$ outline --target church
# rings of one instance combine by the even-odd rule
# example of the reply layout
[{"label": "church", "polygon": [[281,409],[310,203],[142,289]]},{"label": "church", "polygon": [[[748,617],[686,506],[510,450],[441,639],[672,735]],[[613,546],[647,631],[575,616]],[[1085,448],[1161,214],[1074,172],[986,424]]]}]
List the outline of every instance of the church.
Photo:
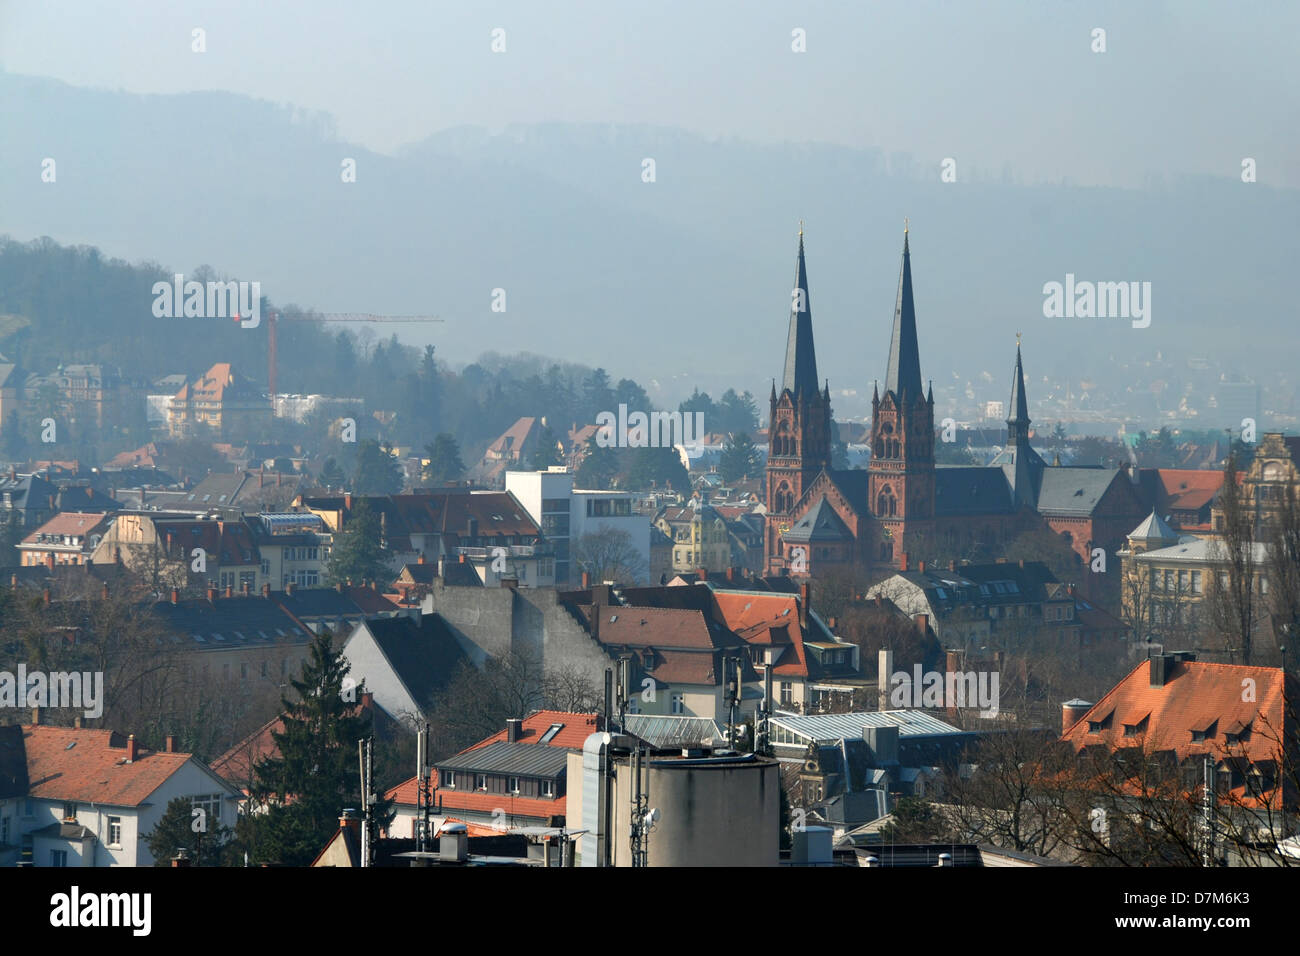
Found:
[{"label": "church", "polygon": [[922,562],[945,562],[980,549],[995,554],[1019,532],[1046,525],[1074,551],[1082,571],[1089,567],[1098,547],[1106,552],[1108,563],[1125,543],[1125,536],[1152,508],[1129,468],[1049,466],[1030,444],[1030,425],[1019,341],[1011,380],[1007,444],[988,466],[936,464],[933,389],[922,386],[908,229],[904,230],[902,260],[883,383],[877,381],[872,395],[871,459],[867,469],[844,470],[832,467],[832,416],[829,382],[819,385],[814,344],[811,303],[801,227],[784,368],[779,392],[774,379],[770,397],[769,446],[766,470],[766,572],[805,575],[852,567],[873,576],[917,567]]}]

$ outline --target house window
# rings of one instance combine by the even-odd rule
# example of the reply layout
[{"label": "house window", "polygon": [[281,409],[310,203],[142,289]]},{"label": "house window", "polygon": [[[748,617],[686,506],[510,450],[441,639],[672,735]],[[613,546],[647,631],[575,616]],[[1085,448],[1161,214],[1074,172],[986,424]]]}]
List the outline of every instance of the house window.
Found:
[{"label": "house window", "polygon": [[487,791],[487,774],[475,774],[475,789],[482,791]]},{"label": "house window", "polygon": [[202,816],[193,816],[193,820],[202,820],[210,832],[221,820],[221,811],[222,797],[219,793],[211,795],[199,795],[191,798],[192,807],[203,811]]},{"label": "house window", "polygon": [[793,682],[783,681],[780,686],[780,699],[782,704],[787,706],[793,704]]},{"label": "house window", "polygon": [[66,822],[76,822],[77,816],[77,804],[73,802],[64,803],[63,810],[63,820]]},{"label": "house window", "polygon": [[67,867],[67,850],[51,850],[51,867],[62,868]]},{"label": "house window", "polygon": [[449,770],[443,770],[440,772],[441,780],[441,785],[445,788],[455,789],[455,775],[453,771]]},{"label": "house window", "polygon": [[507,789],[509,793],[516,794],[520,792],[519,777],[508,777],[508,785]]},{"label": "house window", "polygon": [[553,798],[555,795],[555,782],[550,779],[544,779],[540,781],[540,793],[542,797]]},{"label": "house window", "polygon": [[111,847],[120,847],[122,829],[120,817],[108,817],[108,845]]},{"label": "house window", "polygon": [[1193,593],[1198,594],[1203,593],[1202,582],[1202,571],[1191,571],[1191,588]]},{"label": "house window", "polygon": [[671,698],[671,713],[675,715],[680,715],[684,713],[684,699],[683,695],[679,693],[674,693]]}]

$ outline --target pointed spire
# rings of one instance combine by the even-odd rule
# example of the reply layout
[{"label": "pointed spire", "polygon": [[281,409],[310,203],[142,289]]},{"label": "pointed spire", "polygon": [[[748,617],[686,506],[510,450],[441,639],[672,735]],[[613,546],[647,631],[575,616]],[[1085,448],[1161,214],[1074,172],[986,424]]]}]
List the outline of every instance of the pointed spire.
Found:
[{"label": "pointed spire", "polygon": [[900,399],[905,391],[909,401],[915,402],[922,390],[911,274],[908,230],[905,219],[905,237],[902,264],[894,315],[885,386],[887,392],[891,391]]},{"label": "pointed spire", "polygon": [[777,400],[777,395],[775,387],[775,379],[773,378],[772,380],[770,401],[773,405]]},{"label": "pointed spire", "polygon": [[1027,437],[1029,424],[1031,420],[1028,413],[1023,371],[1020,342],[1020,333],[1017,333],[1017,353],[1009,405],[1009,416],[1007,420],[1008,426],[1018,426],[1017,433]]},{"label": "pointed spire", "polygon": [[818,391],[816,387],[817,374],[804,250],[802,220],[800,226],[795,283],[792,303],[783,382],[783,390],[787,389],[797,395],[801,393],[811,396]]}]

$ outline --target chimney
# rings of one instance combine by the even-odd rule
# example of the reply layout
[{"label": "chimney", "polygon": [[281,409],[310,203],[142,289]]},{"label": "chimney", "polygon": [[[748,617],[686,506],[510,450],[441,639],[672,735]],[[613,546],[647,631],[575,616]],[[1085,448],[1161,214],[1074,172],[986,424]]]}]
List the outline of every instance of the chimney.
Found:
[{"label": "chimney", "polygon": [[1018,564],[1019,564],[1019,568],[1023,570],[1025,566],[1025,562],[1023,558],[1020,558]]},{"label": "chimney", "polygon": [[373,710],[373,692],[369,691],[365,691],[360,696],[360,710],[369,711]]},{"label": "chimney", "polygon": [[417,564],[422,565],[426,563],[425,553],[422,551],[420,551],[417,558]]},{"label": "chimney", "polygon": [[173,605],[177,605],[179,600],[179,592],[177,588],[171,588],[171,602]]},{"label": "chimney", "polygon": [[133,734],[130,734],[127,740],[127,754],[126,758],[128,763],[134,763],[138,756],[138,745]]},{"label": "chimney", "polygon": [[79,715],[74,718],[74,729],[83,729],[83,716]]},{"label": "chimney", "polygon": [[921,560],[918,564],[918,572],[923,574],[926,569],[926,562]]},{"label": "chimney", "polygon": [[955,572],[957,564],[956,560],[950,560],[948,563],[948,570],[951,572]]},{"label": "chimney", "polygon": [[31,722],[33,726],[40,726],[42,723],[42,709],[39,707],[32,707]]},{"label": "chimney", "polygon": [[515,743],[519,742],[522,736],[522,719],[514,718],[509,718],[506,722],[506,740],[510,743]]},{"label": "chimney", "polygon": [[458,561],[463,564],[467,562],[467,557],[465,553],[461,552],[458,556]]},{"label": "chimney", "polygon": [[518,578],[514,577],[503,577],[498,580],[501,587],[513,590],[517,589],[518,585]]},{"label": "chimney", "polygon": [[799,589],[799,623],[802,628],[808,627],[808,612],[810,608],[812,586],[811,581],[805,581],[800,584]]},{"label": "chimney", "polygon": [[269,598],[270,592],[270,586],[269,581],[263,584],[262,590],[262,594],[263,598]]},{"label": "chimney", "polygon": [[702,581],[707,581],[708,575],[707,569],[703,568],[696,568],[696,574],[697,580]]},{"label": "chimney", "polygon": [[102,586],[101,591],[101,600],[107,601],[109,597],[109,587],[107,582],[105,581]]},{"label": "chimney", "polygon": [[250,581],[244,580],[241,585],[241,592],[243,597],[248,597],[250,593]]},{"label": "chimney", "polygon": [[907,552],[903,552],[901,556],[900,569],[902,571],[908,571],[910,567],[909,560],[909,556]]},{"label": "chimney", "polygon": [[49,606],[51,603],[51,591],[49,587],[45,587],[43,590],[43,601],[44,605]]},{"label": "chimney", "polygon": [[1062,734],[1064,734],[1092,708],[1093,704],[1083,699],[1076,698],[1062,703]]},{"label": "chimney", "polygon": [[1174,654],[1163,654],[1154,655],[1149,659],[1150,675],[1149,686],[1155,688],[1164,687],[1172,677],[1172,672],[1175,661]]},{"label": "chimney", "polygon": [[176,753],[176,740],[175,735],[169,734],[165,736],[165,753]]},{"label": "chimney", "polygon": [[264,484],[264,479],[263,470],[262,466],[259,466],[258,477],[258,485],[259,489],[263,488]]},{"label": "chimney", "polygon": [[736,568],[733,566],[729,566],[726,571],[726,580],[729,582],[733,582],[735,580],[736,572]]},{"label": "chimney", "polygon": [[345,509],[349,511],[352,510],[353,501],[351,492],[346,492],[344,495],[344,503]]},{"label": "chimney", "polygon": [[342,811],[340,815],[339,822],[340,830],[348,829],[359,847],[360,841],[361,821],[360,816],[355,809],[348,808]]},{"label": "chimney", "polygon": [[914,620],[919,634],[923,636],[927,633],[929,626],[929,615],[924,613],[915,615]]},{"label": "chimney", "polygon": [[233,597],[233,585],[228,584],[225,589],[225,596],[228,600]]},{"label": "chimney", "polygon": [[17,588],[18,584],[18,576],[16,572],[11,574],[10,585],[11,588]]},{"label": "chimney", "polygon": [[45,560],[45,564],[49,570],[53,570],[55,567],[55,557],[53,552],[47,552]]},{"label": "chimney", "polygon": [[890,680],[893,670],[893,651],[882,647],[878,655],[878,678],[877,682],[878,692],[878,710],[883,711],[890,709],[890,696],[891,684]]},{"label": "chimney", "polygon": [[192,866],[189,848],[181,847],[178,848],[175,856],[171,858],[170,862],[172,868],[187,868]]},{"label": "chimney", "polygon": [[591,576],[589,571],[583,571],[581,575],[581,587],[584,591],[590,589],[591,585]]},{"label": "chimney", "polygon": [[342,594],[344,589],[343,581],[338,581],[340,582],[336,582],[335,588],[338,593]]},{"label": "chimney", "polygon": [[208,603],[215,603],[217,596],[217,589],[213,586],[209,586],[206,590]]}]

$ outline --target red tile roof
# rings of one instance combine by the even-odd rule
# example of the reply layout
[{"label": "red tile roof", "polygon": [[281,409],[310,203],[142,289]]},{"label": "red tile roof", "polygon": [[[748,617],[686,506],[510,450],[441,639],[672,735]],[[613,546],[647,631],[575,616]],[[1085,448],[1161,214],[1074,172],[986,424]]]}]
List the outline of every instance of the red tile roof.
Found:
[{"label": "red tile roof", "polygon": [[63,512],[53,517],[23,539],[23,544],[36,544],[40,534],[64,535],[84,537],[104,520],[106,512],[85,513],[81,512]]},{"label": "red tile roof", "polygon": [[728,627],[735,631],[748,643],[763,645],[788,644],[791,648],[783,654],[772,670],[773,676],[809,676],[809,671],[804,643],[806,637],[799,623],[799,609],[796,595],[787,593],[743,592],[735,593],[715,591],[714,597]]},{"label": "red tile roof", "polygon": [[190,754],[139,750],[135,761],[127,763],[127,736],[109,730],[68,728],[26,725],[23,730],[30,797],[60,801],[134,807],[143,803],[191,758]]},{"label": "red tile roof", "polygon": [[[719,646],[719,640],[725,636],[710,628],[703,611],[691,609],[614,606],[587,606],[580,609],[586,617],[592,634],[603,644],[642,647],[713,648]],[[593,623],[593,618],[598,616],[599,620]]]},{"label": "red tile roof", "polygon": [[247,789],[253,778],[253,766],[262,759],[279,755],[272,733],[283,734],[285,729],[282,716],[277,716],[244,738],[210,764],[210,769],[223,779],[241,789]]},{"label": "red tile roof", "polygon": [[[1137,724],[1146,716],[1148,729],[1139,739],[1146,751],[1173,751],[1180,760],[1192,756],[1244,756],[1253,761],[1276,760],[1286,717],[1286,694],[1296,697],[1300,685],[1293,676],[1287,679],[1285,688],[1281,669],[1274,667],[1261,667],[1189,661],[1171,663],[1164,686],[1150,687],[1151,661],[1143,661],[1061,736],[1076,749],[1101,744],[1113,749],[1134,744],[1134,737],[1125,738],[1124,724]],[[1225,734],[1246,724],[1253,728],[1246,741],[1228,744]],[[1191,731],[1204,729],[1214,723],[1214,735],[1203,741],[1193,741]],[[1089,722],[1101,719],[1110,714],[1109,726],[1097,732],[1089,732]],[[1254,700],[1243,700],[1245,680],[1253,680]]]}]

